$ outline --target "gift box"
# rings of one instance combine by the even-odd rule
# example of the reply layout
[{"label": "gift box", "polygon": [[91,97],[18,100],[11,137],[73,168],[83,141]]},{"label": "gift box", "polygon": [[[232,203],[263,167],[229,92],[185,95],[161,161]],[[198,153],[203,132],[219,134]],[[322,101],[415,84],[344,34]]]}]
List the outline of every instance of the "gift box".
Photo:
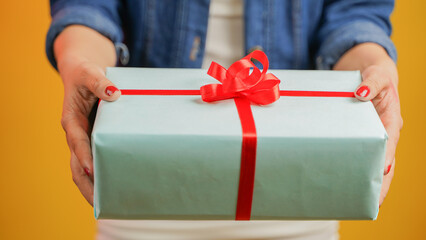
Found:
[{"label": "gift box", "polygon": [[[122,96],[115,102],[100,101],[92,136],[92,146],[94,162],[94,203],[95,217],[101,219],[237,220],[342,219],[376,219],[379,207],[379,197],[382,181],[387,134],[371,102],[361,102],[351,94],[361,82],[360,71],[314,71],[270,70],[280,81],[280,99],[269,105],[250,104],[247,114],[251,115],[255,129],[255,149],[243,144],[244,121],[248,121],[237,107],[239,97],[208,103],[200,97],[200,86],[218,82],[206,74],[205,69],[107,68],[107,76],[122,92]],[[243,155],[249,159],[243,167]]]}]

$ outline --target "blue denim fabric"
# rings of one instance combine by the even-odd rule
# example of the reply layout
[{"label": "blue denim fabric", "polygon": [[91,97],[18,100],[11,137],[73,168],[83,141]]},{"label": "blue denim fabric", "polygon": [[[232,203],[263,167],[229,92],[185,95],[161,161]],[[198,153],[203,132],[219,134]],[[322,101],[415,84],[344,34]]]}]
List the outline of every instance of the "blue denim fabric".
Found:
[{"label": "blue denim fabric", "polygon": [[[347,50],[360,43],[373,42],[382,45],[391,58],[396,61],[396,50],[390,38],[391,28],[389,18],[394,6],[394,0],[288,0],[284,1],[272,0],[245,0],[245,40],[244,44],[246,53],[256,48],[264,50],[270,59],[270,68],[289,69],[330,69]],[[209,0],[58,0],[51,0],[51,12],[53,19],[46,38],[46,50],[49,61],[56,67],[53,51],[53,42],[60,32],[69,25],[78,24],[87,26],[99,32],[115,43],[120,60],[118,65],[150,67],[175,67],[198,68],[202,65],[208,22]]]}]

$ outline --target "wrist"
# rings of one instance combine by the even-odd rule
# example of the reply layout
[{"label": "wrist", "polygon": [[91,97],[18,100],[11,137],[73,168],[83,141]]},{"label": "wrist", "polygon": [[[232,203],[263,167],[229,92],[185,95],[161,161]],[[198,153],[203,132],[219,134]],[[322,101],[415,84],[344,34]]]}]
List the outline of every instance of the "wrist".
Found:
[{"label": "wrist", "polygon": [[398,84],[398,75],[396,65],[383,47],[375,43],[364,43],[357,45],[346,52],[338,61],[333,68],[333,70],[358,70],[362,73],[367,69],[372,66],[376,66],[383,69],[388,75],[390,79],[396,87]]},{"label": "wrist", "polygon": [[85,26],[77,25],[72,25],[65,28],[58,36],[54,42],[54,56],[58,66],[58,70],[65,67],[78,65],[85,62],[90,62],[100,67],[105,70],[106,67],[115,66],[116,60],[116,52],[115,47],[112,41],[94,30]]},{"label": "wrist", "polygon": [[368,67],[372,65],[381,65],[389,60],[392,61],[383,47],[375,43],[363,43],[355,46],[347,51],[339,60],[334,66],[333,69],[338,70],[358,70],[362,71]]},{"label": "wrist", "polygon": [[61,75],[66,72],[72,71],[74,69],[78,66],[88,62],[90,61],[85,57],[77,54],[75,54],[69,53],[71,54],[65,54],[60,56],[62,57],[57,58],[57,64],[58,70]]}]

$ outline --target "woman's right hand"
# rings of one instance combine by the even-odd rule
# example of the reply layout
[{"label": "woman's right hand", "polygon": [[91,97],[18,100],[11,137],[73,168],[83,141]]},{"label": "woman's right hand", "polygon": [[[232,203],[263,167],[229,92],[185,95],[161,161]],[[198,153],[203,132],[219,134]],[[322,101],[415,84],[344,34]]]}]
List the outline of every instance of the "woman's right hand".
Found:
[{"label": "woman's right hand", "polygon": [[107,101],[116,101],[120,96],[120,91],[105,76],[105,67],[114,65],[115,61],[115,51],[112,42],[96,32],[83,26],[72,26],[66,28],[56,39],[54,45],[55,56],[58,65],[58,69],[64,85],[64,92],[63,109],[61,122],[66,134],[67,141],[71,154],[71,158],[70,163],[72,175],[72,179],[88,202],[93,206],[93,162],[90,141],[91,125],[88,118],[94,105],[100,99]]}]

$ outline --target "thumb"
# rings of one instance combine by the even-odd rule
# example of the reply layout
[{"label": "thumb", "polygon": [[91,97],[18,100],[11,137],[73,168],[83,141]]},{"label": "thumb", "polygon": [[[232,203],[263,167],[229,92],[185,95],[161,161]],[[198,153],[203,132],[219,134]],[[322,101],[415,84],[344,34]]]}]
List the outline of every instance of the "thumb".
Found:
[{"label": "thumb", "polygon": [[109,101],[114,101],[118,99],[121,95],[120,91],[111,81],[106,78],[104,71],[100,68],[95,68],[90,70],[86,80],[85,82],[85,86],[95,95],[100,99],[102,100]]},{"label": "thumb", "polygon": [[372,66],[363,71],[362,76],[363,80],[361,84],[357,88],[355,92],[356,98],[362,101],[369,101],[376,97],[382,90],[389,86],[390,80],[386,73],[378,67]]}]

